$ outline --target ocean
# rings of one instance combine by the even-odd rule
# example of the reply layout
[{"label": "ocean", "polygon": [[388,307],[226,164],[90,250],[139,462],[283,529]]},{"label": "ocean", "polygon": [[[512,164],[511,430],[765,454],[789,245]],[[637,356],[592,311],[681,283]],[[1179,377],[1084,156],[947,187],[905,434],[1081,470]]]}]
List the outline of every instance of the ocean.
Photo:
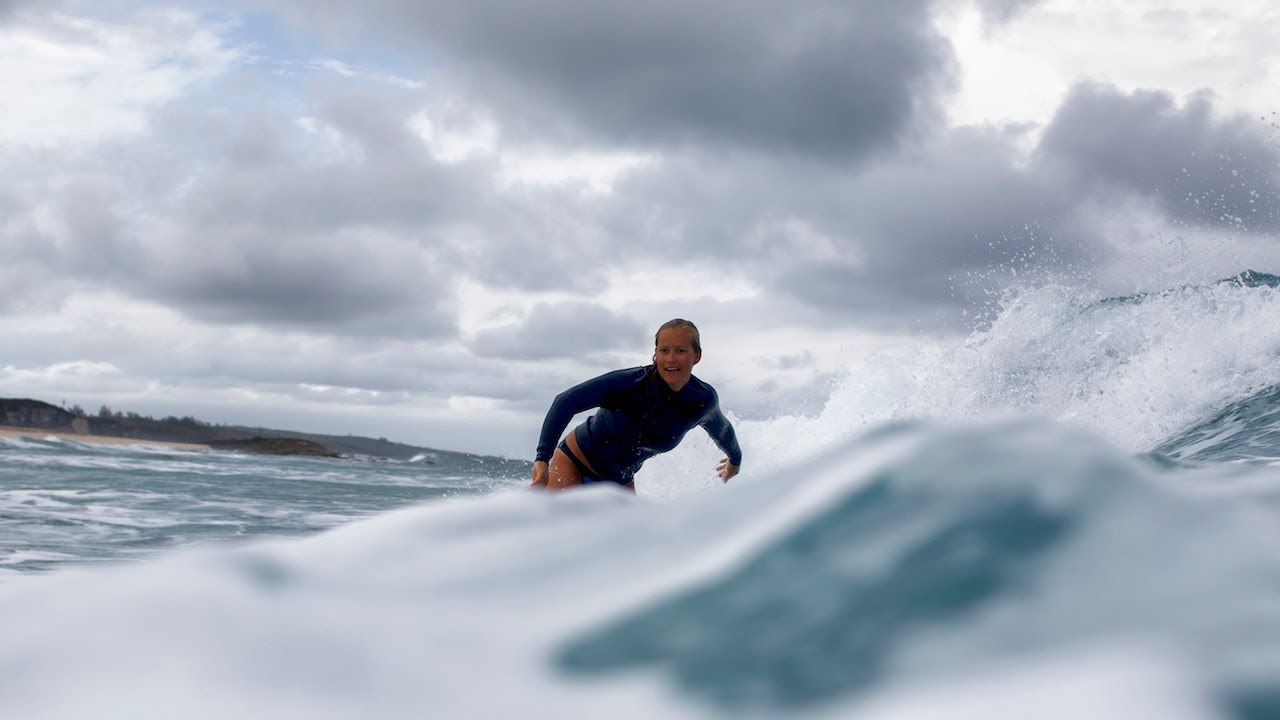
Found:
[{"label": "ocean", "polygon": [[725,486],[712,476],[718,450],[697,430],[674,452],[651,460],[637,478],[638,496],[597,485],[554,496],[525,490],[527,466],[447,454],[408,460],[276,458],[147,446],[97,446],[52,439],[0,440],[0,718],[863,718],[1280,719],[1280,281],[1251,273],[1233,280],[1115,299],[1053,284],[1007,293],[992,321],[961,342],[853,361],[826,406],[814,414],[735,422],[745,453],[744,473]]}]

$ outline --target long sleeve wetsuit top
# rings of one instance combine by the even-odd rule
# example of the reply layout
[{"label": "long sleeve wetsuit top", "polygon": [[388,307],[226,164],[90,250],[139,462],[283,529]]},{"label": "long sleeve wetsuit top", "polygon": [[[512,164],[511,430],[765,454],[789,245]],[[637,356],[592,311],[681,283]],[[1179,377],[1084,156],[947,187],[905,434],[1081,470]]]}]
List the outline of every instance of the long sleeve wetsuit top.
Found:
[{"label": "long sleeve wetsuit top", "polygon": [[549,461],[564,430],[575,414],[593,408],[600,409],[575,430],[575,437],[586,460],[602,478],[623,484],[630,482],[643,463],[652,456],[673,449],[690,429],[701,425],[734,466],[742,464],[741,452],[733,428],[719,408],[717,395],[712,386],[694,377],[678,392],[673,391],[657,374],[654,365],[610,372],[573,387],[557,396],[547,414],[542,428],[536,456],[536,460]]}]

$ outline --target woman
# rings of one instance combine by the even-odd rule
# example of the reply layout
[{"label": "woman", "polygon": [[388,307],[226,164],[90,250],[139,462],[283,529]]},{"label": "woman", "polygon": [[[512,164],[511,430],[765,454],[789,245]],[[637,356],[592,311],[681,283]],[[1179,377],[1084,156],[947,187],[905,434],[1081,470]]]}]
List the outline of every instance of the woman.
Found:
[{"label": "woman", "polygon": [[[700,424],[727,455],[717,466],[717,475],[726,482],[740,471],[741,453],[732,427],[719,408],[716,390],[692,375],[692,369],[701,359],[700,335],[692,322],[676,318],[662,325],[655,336],[654,365],[611,372],[580,384],[556,396],[545,418],[532,471],[533,486],[554,490],[591,482],[613,482],[634,491],[634,475],[649,457],[673,449],[690,429]],[[600,409],[570,433],[556,447],[556,441],[575,414],[591,408]]]}]

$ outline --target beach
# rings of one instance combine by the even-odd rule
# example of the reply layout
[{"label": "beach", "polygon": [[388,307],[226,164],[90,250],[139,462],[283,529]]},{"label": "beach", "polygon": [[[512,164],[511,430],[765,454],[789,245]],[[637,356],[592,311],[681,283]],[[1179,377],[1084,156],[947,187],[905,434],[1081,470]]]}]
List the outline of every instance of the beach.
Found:
[{"label": "beach", "polygon": [[9,437],[39,439],[51,437],[82,442],[112,445],[154,445],[193,450],[203,449],[209,446],[202,444],[153,440],[86,434],[81,434],[65,430],[53,430],[37,428],[6,426],[0,426],[0,437]]}]

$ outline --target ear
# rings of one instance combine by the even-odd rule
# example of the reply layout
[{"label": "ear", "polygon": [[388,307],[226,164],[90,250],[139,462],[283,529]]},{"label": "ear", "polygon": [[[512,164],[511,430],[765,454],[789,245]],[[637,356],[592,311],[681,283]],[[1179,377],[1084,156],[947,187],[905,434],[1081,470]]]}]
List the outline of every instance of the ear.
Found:
[{"label": "ear", "polygon": [[701,352],[697,352],[696,354],[695,352],[694,360],[692,364],[695,365],[699,363],[701,359]]}]

